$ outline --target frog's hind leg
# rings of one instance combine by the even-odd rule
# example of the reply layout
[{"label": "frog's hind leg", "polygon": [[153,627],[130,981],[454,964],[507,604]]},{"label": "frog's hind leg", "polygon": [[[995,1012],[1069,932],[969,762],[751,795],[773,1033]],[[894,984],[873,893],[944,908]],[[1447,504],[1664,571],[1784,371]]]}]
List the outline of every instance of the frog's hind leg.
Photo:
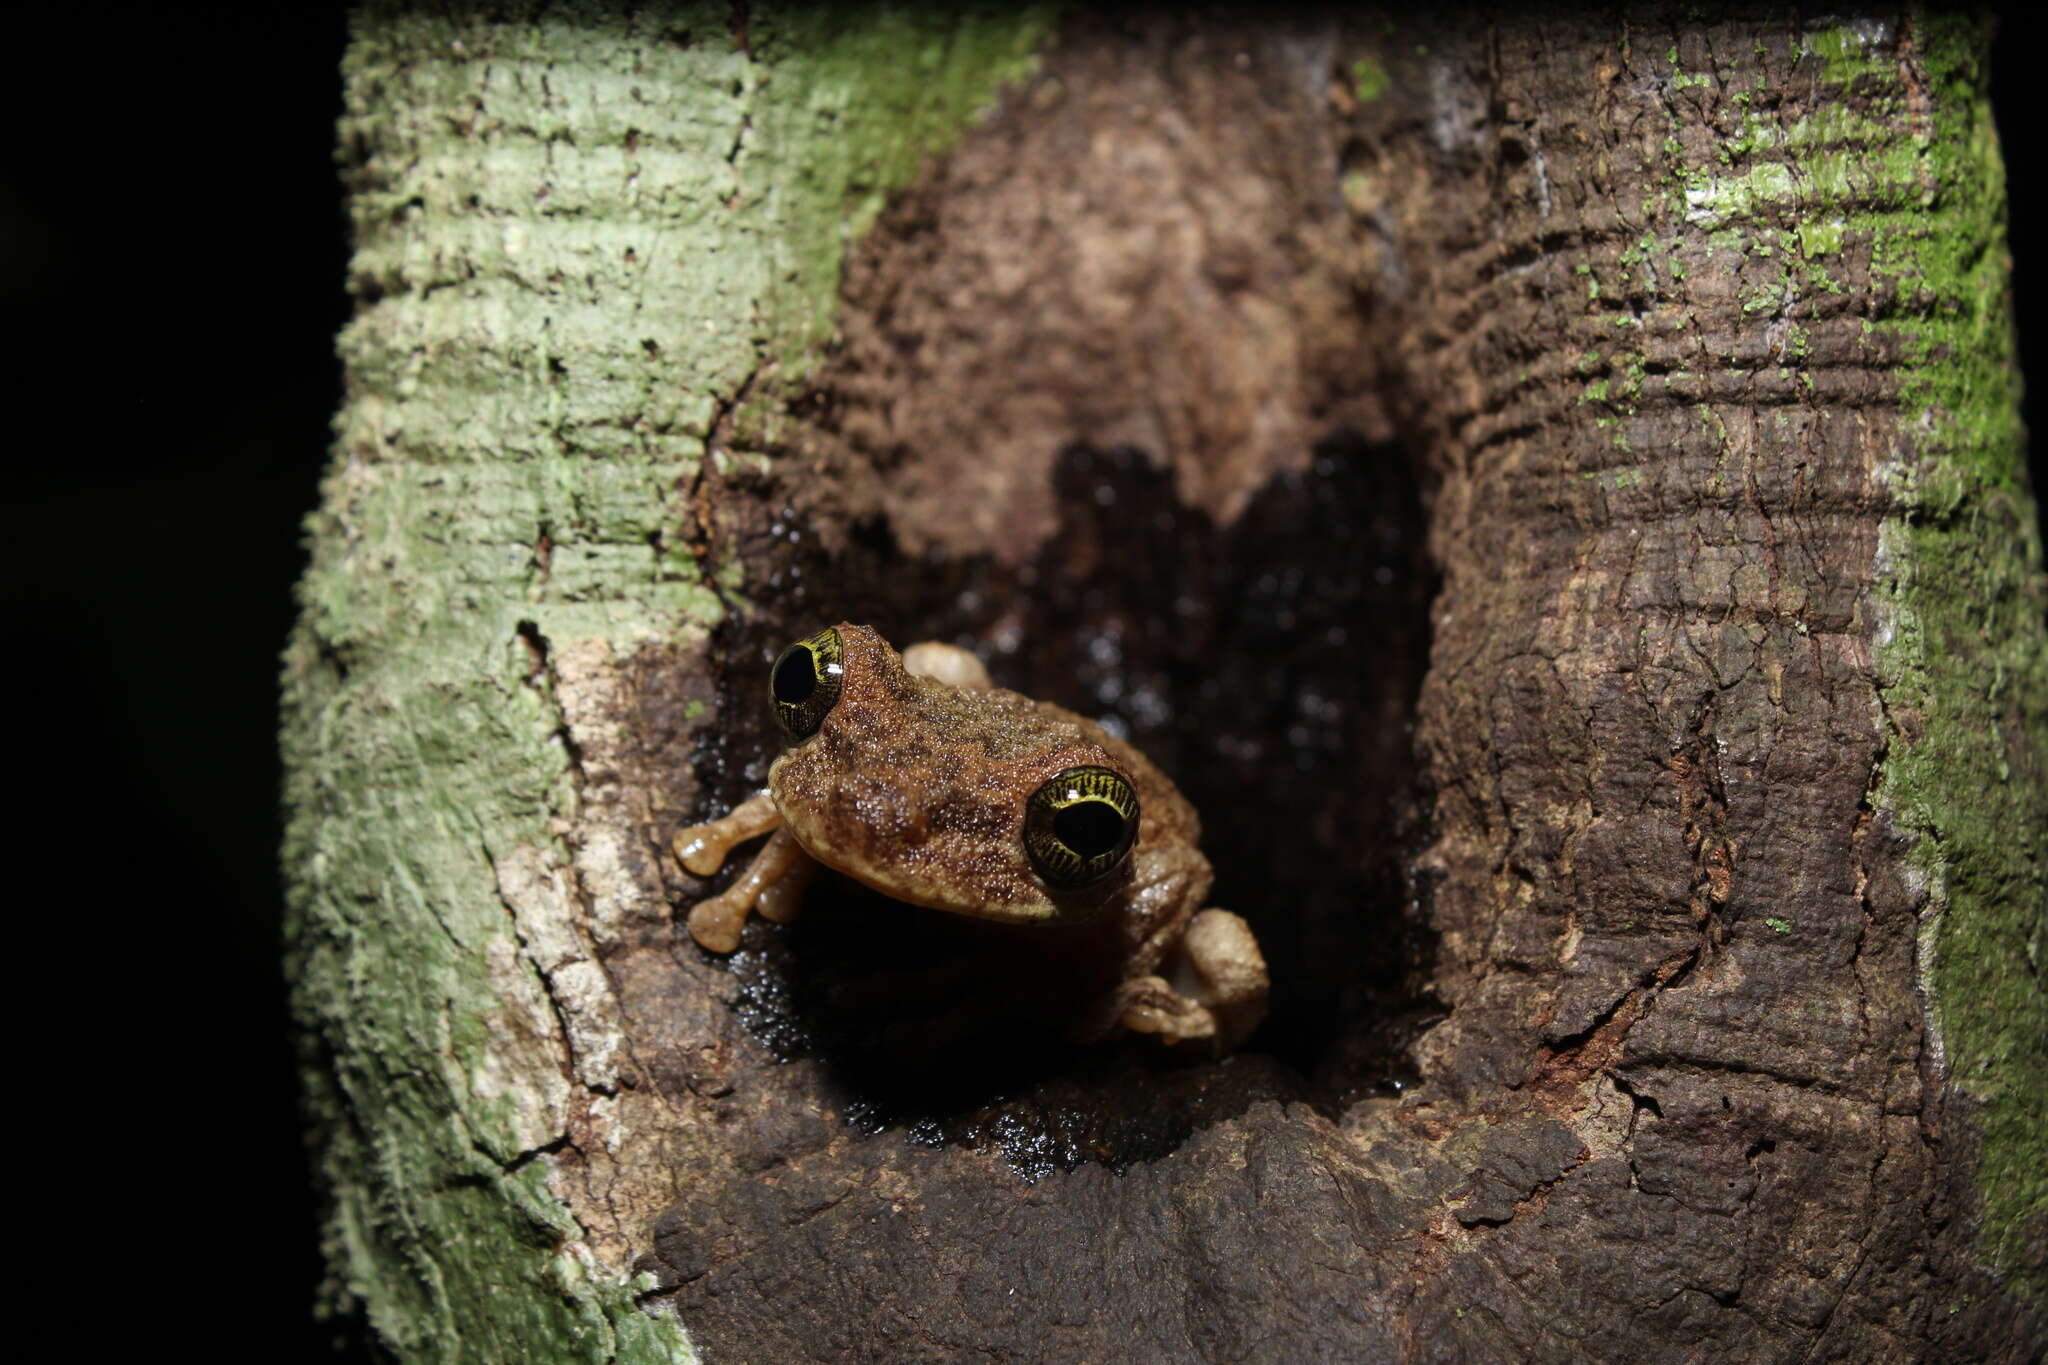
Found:
[{"label": "frog's hind leg", "polygon": [[773,835],[742,874],[726,891],[697,903],[686,922],[693,939],[710,952],[728,953],[736,950],[748,913],[755,909],[772,922],[785,923],[794,918],[817,866],[784,827],[772,800],[764,793],[742,804],[720,820],[683,829],[675,838],[675,852],[685,867],[698,876],[709,876],[719,870],[734,845],[772,829]]},{"label": "frog's hind leg", "polygon": [[1160,1034],[1165,1042],[1211,1040],[1223,1050],[1239,1046],[1265,1017],[1270,982],[1263,957],[1246,921],[1229,911],[1212,908],[1197,913],[1160,965],[1162,973],[1125,982],[1114,999],[1122,1026],[1134,1031]]},{"label": "frog's hind leg", "polygon": [[957,646],[929,641],[909,646],[901,656],[905,670],[914,676],[924,677],[969,690],[991,690],[993,684],[985,666],[974,654]]}]

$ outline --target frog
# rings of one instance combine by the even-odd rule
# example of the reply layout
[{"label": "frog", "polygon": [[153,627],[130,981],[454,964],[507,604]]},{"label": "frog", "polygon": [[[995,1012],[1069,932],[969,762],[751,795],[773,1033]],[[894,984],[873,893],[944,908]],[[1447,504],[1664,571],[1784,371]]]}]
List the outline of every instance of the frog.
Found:
[{"label": "frog", "polygon": [[[768,840],[727,889],[699,900],[685,918],[688,935],[709,954],[732,954],[752,912],[775,924],[795,920],[818,870],[829,869],[890,901],[999,926],[1052,948],[1032,958],[1048,974],[1089,982],[1063,1031],[1083,1044],[1126,1032],[1223,1052],[1244,1044],[1265,1016],[1270,980],[1256,937],[1242,916],[1206,903],[1213,879],[1196,810],[1169,777],[1134,746],[1083,715],[997,686],[972,651],[936,641],[913,645],[900,654],[871,626],[841,622],[788,645],[768,669],[769,702],[787,744],[769,768],[767,787],[716,819],[679,830],[672,842],[676,858],[697,878],[715,876],[737,845],[766,834]],[[1065,964],[1093,962],[1092,976]]]}]

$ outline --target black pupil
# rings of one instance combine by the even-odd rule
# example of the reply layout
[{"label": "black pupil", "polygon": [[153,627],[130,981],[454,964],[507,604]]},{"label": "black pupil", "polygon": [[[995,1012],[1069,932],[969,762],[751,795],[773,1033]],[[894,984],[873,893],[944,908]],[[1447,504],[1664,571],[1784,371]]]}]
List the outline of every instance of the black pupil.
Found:
[{"label": "black pupil", "polygon": [[1125,820],[1113,807],[1102,801],[1086,800],[1069,805],[1056,813],[1052,822],[1055,836],[1082,859],[1091,859],[1114,849],[1122,839]]},{"label": "black pupil", "polygon": [[772,686],[776,701],[789,705],[800,705],[809,699],[816,690],[818,682],[810,650],[803,647],[795,647],[786,652],[773,670]]}]

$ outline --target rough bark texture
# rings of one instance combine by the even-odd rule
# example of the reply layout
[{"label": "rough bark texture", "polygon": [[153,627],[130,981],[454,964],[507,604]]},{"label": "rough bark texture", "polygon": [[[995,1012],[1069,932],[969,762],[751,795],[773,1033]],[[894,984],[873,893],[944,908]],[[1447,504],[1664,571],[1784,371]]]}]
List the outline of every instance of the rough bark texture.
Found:
[{"label": "rough bark texture", "polygon": [[685,510],[694,483],[730,466],[735,397],[778,392],[769,370],[797,373],[828,324],[844,231],[1029,60],[1035,20],[895,18],[844,25],[816,10],[759,18],[739,32],[719,5],[622,18],[599,10],[432,14],[373,8],[360,15],[347,64],[342,156],[356,228],[357,317],[342,339],[350,385],[286,671],[294,967],[320,1169],[331,1193],[332,1304],[364,1313],[376,1338],[406,1358],[652,1360],[690,1354],[673,1316],[637,1307],[631,1264],[676,1189],[726,1165],[704,1114],[742,1042],[720,971],[674,964],[664,839],[698,803],[693,746],[718,717],[705,631],[722,616],[720,577]]},{"label": "rough bark texture", "polygon": [[[1750,14],[1533,19],[1441,29],[1289,19],[823,20],[727,11],[656,17],[363,18],[344,143],[359,231],[350,393],[289,669],[295,963],[339,1286],[395,1349],[418,1358],[666,1358],[844,1358],[2027,1358],[2043,1347],[2048,905],[2048,658],[2011,363],[1999,173],[1974,24],[1895,13],[1811,23]],[[1222,901],[1252,918],[1276,966],[1276,1019],[1244,1055],[1204,1065],[1128,1045],[1075,1054],[1026,1043],[916,1068],[837,989],[879,967],[998,951],[845,894],[716,961],[676,937],[673,908],[703,891],[659,853],[675,826],[746,790],[770,750],[756,691],[763,647],[840,614],[983,646],[1002,680],[1110,718],[1165,763],[1207,814]]]}]

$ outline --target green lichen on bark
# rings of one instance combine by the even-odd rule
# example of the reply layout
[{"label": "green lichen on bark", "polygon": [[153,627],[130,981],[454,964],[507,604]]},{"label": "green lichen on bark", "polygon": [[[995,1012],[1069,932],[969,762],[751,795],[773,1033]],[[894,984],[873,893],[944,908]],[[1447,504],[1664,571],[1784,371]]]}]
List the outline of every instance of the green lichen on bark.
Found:
[{"label": "green lichen on bark", "polygon": [[[1873,472],[1895,505],[1881,528],[1876,576],[1876,661],[1890,741],[1873,802],[1911,842],[1910,860],[1924,882],[1923,992],[1949,1082],[1970,1100],[1955,1117],[1982,1132],[1980,1254],[2039,1302],[2048,1303],[2039,1247],[2048,1223],[2048,995],[2048,862],[2040,832],[2048,827],[2048,645],[2044,645],[2041,549],[2026,473],[2010,300],[2003,166],[1989,100],[1985,20],[1914,12],[1901,23],[1868,19],[1816,28],[1797,39],[1789,78],[1815,83],[1831,102],[1824,112],[1782,127],[1755,109],[1703,156],[1680,140],[1699,133],[1672,106],[1667,175],[1648,204],[1711,232],[1710,250],[1747,271],[1744,312],[1767,320],[1792,303],[1842,295],[1851,255],[1870,273],[1847,288],[1876,299],[1862,326],[1871,369],[1889,375],[1898,427],[1892,455]],[[1806,334],[1787,324],[1780,353],[1790,367],[1807,360]]]},{"label": "green lichen on bark", "polygon": [[1953,1086],[1972,1099],[1981,1129],[1982,1254],[2040,1303],[2048,1303],[2038,1254],[2027,1251],[2048,1213],[2048,994],[2048,858],[2041,835],[2048,826],[2048,645],[2044,645],[2041,552],[2026,477],[2010,304],[2003,168],[1988,98],[1984,32],[1978,22],[1929,17],[1916,26],[1932,117],[1915,138],[1914,182],[1925,187],[1926,212],[1862,226],[1883,233],[1874,265],[1895,278],[1906,308],[1873,326],[1902,351],[1900,406],[1907,446],[1884,474],[1899,501],[1881,541],[1880,590],[1887,611],[1879,660],[1893,737],[1875,801],[1918,840],[1911,856],[1926,878],[1930,1001]]},{"label": "green lichen on bark", "polygon": [[669,1360],[690,1355],[678,1326],[639,1309],[628,1277],[593,1257],[546,1179],[569,1081],[523,1073],[505,1044],[507,1012],[548,1010],[552,987],[522,953],[496,869],[516,848],[555,848],[583,798],[557,698],[528,641],[600,640],[617,652],[690,637],[717,621],[722,604],[675,530],[679,493],[705,458],[721,411],[802,375],[829,331],[841,256],[884,196],[1027,66],[1045,25],[1039,13],[753,11],[745,49],[723,4],[624,14],[588,5],[417,14],[384,5],[360,13],[344,67],[343,153],[355,226],[357,315],[340,339],[349,383],[284,673],[289,938],[319,1162],[334,1202],[327,1236],[336,1303],[359,1303],[388,1348],[413,1359]]}]

